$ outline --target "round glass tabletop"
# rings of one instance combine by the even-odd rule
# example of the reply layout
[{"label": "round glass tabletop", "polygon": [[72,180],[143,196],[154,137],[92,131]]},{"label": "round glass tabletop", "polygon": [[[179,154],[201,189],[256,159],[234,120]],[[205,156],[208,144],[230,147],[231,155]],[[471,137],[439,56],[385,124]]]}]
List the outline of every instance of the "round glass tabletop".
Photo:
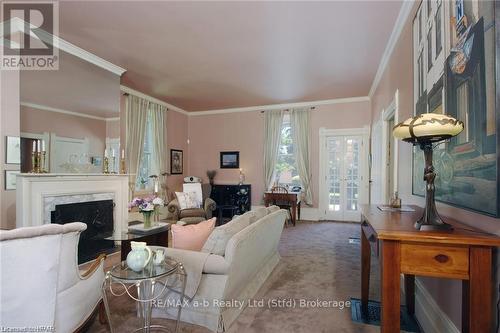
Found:
[{"label": "round glass tabletop", "polygon": [[109,272],[114,278],[126,280],[139,280],[155,278],[162,276],[169,275],[175,272],[180,264],[180,263],[170,257],[165,257],[164,261],[158,265],[155,265],[151,259],[144,269],[138,272],[136,272],[129,268],[125,260],[120,264],[113,266]]}]

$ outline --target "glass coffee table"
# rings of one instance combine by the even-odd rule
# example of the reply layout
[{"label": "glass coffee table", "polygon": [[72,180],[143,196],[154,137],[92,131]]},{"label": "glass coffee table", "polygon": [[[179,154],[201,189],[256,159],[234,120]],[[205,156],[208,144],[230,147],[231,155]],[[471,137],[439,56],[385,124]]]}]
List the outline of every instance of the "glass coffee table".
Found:
[{"label": "glass coffee table", "polygon": [[[138,313],[143,326],[135,330],[135,332],[144,332],[148,333],[152,331],[173,332],[165,326],[157,325],[151,325],[151,316],[154,303],[158,304],[167,290],[178,295],[179,299],[174,333],[177,333],[179,325],[187,278],[183,265],[170,257],[166,257],[159,265],[155,265],[151,260],[142,271],[136,272],[129,268],[125,262],[114,266],[107,272],[102,287],[102,295],[111,333],[114,332],[112,325],[108,300],[108,296],[106,290],[108,289],[113,296],[122,296],[126,294],[138,303]],[[174,284],[169,285],[169,279],[177,277]]]}]

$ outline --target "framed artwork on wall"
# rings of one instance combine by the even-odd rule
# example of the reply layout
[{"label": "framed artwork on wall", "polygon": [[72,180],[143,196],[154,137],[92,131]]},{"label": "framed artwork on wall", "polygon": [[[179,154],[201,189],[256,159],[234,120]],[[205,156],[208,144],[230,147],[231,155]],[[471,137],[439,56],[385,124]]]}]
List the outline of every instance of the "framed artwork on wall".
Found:
[{"label": "framed artwork on wall", "polygon": [[21,152],[20,145],[21,145],[20,141],[20,137],[6,136],[6,152],[5,163],[8,164],[20,164],[21,158]]},{"label": "framed artwork on wall", "polygon": [[230,169],[239,168],[239,151],[229,151],[227,152],[220,152],[220,168],[223,169]]},{"label": "framed artwork on wall", "polygon": [[183,174],[183,150],[171,149],[170,152],[170,174],[174,175],[177,174]]},{"label": "framed artwork on wall", "polygon": [[16,176],[21,173],[17,170],[5,170],[5,190],[16,190]]},{"label": "framed artwork on wall", "polygon": [[[500,216],[500,170],[498,148],[500,144],[499,135],[500,113],[500,87],[495,83],[500,81],[499,71],[494,69],[500,65],[498,57],[499,47],[499,17],[500,5],[496,2],[483,2],[479,0],[470,0],[465,6],[463,1],[423,1],[413,21],[414,115],[430,112],[448,114],[464,122],[465,128],[461,134],[436,148],[434,155],[436,174],[436,200],[465,209],[496,217]],[[425,196],[425,183],[422,178],[422,172],[424,168],[423,154],[418,147],[414,147],[412,187],[414,195]]]}]

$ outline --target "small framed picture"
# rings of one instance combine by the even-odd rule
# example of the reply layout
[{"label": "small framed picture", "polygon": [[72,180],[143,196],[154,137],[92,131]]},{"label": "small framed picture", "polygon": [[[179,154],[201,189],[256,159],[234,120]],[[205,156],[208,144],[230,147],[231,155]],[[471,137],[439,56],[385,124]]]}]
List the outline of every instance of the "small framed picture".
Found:
[{"label": "small framed picture", "polygon": [[20,164],[21,156],[20,141],[20,137],[6,136],[6,158],[5,163],[8,164]]},{"label": "small framed picture", "polygon": [[5,170],[5,190],[15,190],[16,188],[16,176],[21,172],[17,170]]},{"label": "small framed picture", "polygon": [[171,152],[170,161],[170,173],[173,174],[182,174],[183,172],[183,150],[171,149],[170,152]]},{"label": "small framed picture", "polygon": [[101,166],[102,164],[102,157],[97,156],[93,156],[92,158],[91,156],[91,164],[93,164],[95,166]]},{"label": "small framed picture", "polygon": [[228,152],[220,152],[220,168],[225,168],[230,169],[235,168],[239,168],[239,151],[232,151]]}]

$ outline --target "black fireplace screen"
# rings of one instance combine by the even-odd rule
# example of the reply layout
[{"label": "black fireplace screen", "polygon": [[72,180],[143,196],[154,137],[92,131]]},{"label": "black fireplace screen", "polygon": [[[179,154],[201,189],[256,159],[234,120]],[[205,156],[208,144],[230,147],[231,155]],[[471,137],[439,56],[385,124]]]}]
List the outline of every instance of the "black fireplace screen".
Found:
[{"label": "black fireplace screen", "polygon": [[95,259],[101,253],[110,253],[114,248],[114,242],[109,240],[104,239],[113,235],[113,211],[114,205],[113,200],[102,200],[100,201],[95,201],[79,203],[61,204],[55,206],[55,210],[51,212],[51,223],[64,224],[74,222],[81,222],[87,224],[87,229],[81,233],[78,248],[78,263],[80,264]]}]

